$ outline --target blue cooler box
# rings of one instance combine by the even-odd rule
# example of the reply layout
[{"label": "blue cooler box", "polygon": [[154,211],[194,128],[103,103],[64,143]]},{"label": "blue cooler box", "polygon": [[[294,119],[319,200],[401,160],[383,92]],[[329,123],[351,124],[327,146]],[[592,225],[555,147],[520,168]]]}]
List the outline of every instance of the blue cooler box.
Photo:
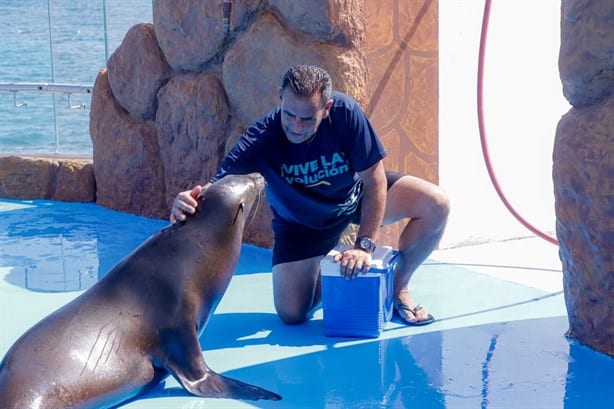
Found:
[{"label": "blue cooler box", "polygon": [[386,322],[390,321],[393,310],[392,292],[393,288],[393,272],[398,260],[399,252],[387,246],[378,246],[372,255],[372,264],[367,274],[361,274],[355,279],[347,280],[340,275],[340,264],[334,262],[333,257],[341,251],[352,246],[344,245],[337,245],[321,262],[322,298],[324,321],[324,331],[327,336],[352,337],[378,337],[383,329]]}]

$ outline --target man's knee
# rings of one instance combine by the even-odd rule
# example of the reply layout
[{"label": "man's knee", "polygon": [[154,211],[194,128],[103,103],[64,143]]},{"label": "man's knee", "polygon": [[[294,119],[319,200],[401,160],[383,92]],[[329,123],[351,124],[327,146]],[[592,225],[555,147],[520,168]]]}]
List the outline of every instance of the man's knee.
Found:
[{"label": "man's knee", "polygon": [[304,322],[307,318],[307,301],[302,299],[304,297],[302,293],[291,296],[288,291],[281,294],[274,294],[274,305],[278,316],[284,323],[292,325]]},{"label": "man's knee", "polygon": [[274,305],[277,313],[281,320],[287,324],[299,324],[306,321],[309,317],[314,305],[318,300],[319,296],[319,264],[321,257],[317,256],[309,259],[286,263],[278,264],[273,267],[273,283]]},{"label": "man's knee", "polygon": [[307,320],[307,311],[297,310],[291,310],[288,308],[283,308],[276,305],[276,311],[280,319],[286,324],[291,325],[295,325],[303,323]]},{"label": "man's knee", "polygon": [[430,208],[430,218],[435,222],[444,225],[447,221],[450,211],[450,201],[448,196],[441,188],[437,187],[437,188],[433,190],[432,199],[433,204]]}]

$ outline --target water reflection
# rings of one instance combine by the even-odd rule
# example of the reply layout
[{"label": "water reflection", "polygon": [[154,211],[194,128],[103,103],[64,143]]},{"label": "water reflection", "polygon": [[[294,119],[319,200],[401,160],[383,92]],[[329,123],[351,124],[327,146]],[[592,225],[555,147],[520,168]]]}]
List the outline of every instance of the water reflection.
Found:
[{"label": "water reflection", "polygon": [[34,291],[47,292],[80,291],[89,288],[131,250],[137,246],[151,234],[164,226],[165,222],[112,211],[93,204],[74,204],[43,201],[12,201],[3,199],[0,203],[1,224],[0,233],[0,267],[9,271],[4,278],[8,283]]}]

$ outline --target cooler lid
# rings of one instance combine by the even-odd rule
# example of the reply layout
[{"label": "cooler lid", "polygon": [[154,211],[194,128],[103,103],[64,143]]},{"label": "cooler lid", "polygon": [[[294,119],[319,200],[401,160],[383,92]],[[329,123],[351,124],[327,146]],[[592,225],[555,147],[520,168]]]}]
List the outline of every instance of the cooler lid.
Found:
[{"label": "cooler lid", "polygon": [[[376,276],[390,272],[390,266],[400,254],[398,251],[389,246],[377,246],[372,255],[372,263],[368,273],[359,275],[358,277],[363,277]],[[351,248],[353,246],[346,244],[339,244],[326,255],[322,260],[320,264],[321,268],[321,272],[323,276],[340,276],[339,264],[334,262],[334,256],[347,249]]]}]

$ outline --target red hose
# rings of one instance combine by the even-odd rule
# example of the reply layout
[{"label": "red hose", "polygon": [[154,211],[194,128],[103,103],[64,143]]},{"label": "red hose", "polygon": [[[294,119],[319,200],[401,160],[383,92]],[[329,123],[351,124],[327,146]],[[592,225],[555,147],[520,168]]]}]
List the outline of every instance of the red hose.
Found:
[{"label": "red hose", "polygon": [[539,230],[521,216],[513,207],[508,200],[503,192],[495,174],[489,154],[483,110],[483,80],[485,55],[488,26],[491,4],[491,0],[485,0],[479,51],[477,89],[477,101],[478,121],[482,151],[487,170],[492,183],[498,195],[503,203],[513,216],[523,225],[532,232],[541,238],[555,245],[559,245],[557,239]]}]

